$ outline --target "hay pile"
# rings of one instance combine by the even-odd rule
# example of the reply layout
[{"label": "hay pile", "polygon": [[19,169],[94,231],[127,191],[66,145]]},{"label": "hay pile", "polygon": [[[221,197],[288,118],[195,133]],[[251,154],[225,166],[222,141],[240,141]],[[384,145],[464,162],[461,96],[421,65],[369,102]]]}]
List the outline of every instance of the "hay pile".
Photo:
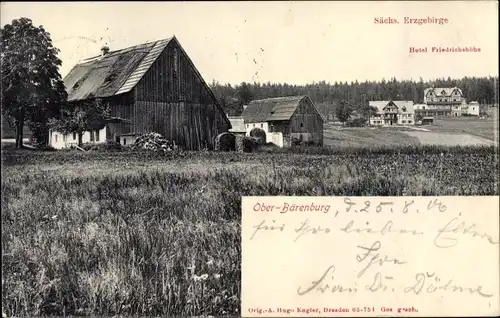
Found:
[{"label": "hay pile", "polygon": [[236,139],[235,135],[232,134],[227,132],[225,132],[220,134],[216,137],[215,144],[215,150],[224,151],[235,151],[236,149]]},{"label": "hay pile", "polygon": [[152,132],[152,133],[145,134],[137,138],[135,142],[132,147],[134,149],[146,149],[151,150],[157,152],[166,152],[176,150],[179,148],[175,144],[175,142],[172,142],[164,138],[161,134]]}]

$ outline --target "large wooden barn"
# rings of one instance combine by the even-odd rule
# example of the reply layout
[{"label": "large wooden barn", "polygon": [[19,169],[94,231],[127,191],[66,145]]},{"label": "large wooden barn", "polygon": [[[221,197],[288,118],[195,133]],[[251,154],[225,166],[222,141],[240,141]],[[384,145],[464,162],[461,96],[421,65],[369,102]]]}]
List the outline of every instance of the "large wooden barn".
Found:
[{"label": "large wooden barn", "polygon": [[[160,133],[166,138],[187,149],[195,150],[204,148],[213,149],[216,135],[229,130],[232,126],[214,95],[175,36],[171,38],[143,44],[116,51],[104,48],[101,55],[85,60],[75,66],[64,79],[69,102],[77,103],[88,99],[99,98],[109,105],[112,117],[125,119],[129,122],[120,122],[108,123],[99,131],[90,131],[85,139],[92,142],[102,142],[106,139],[119,141],[123,144],[134,140],[136,136],[151,132]],[[55,133],[50,136],[51,144],[59,148],[75,140],[75,134],[58,137]]]},{"label": "large wooden barn", "polygon": [[281,147],[286,147],[291,145],[295,142],[323,145],[323,131],[324,117],[318,110],[313,101],[307,96],[293,96],[289,97],[282,97],[251,101],[245,108],[242,115],[244,122],[247,135],[255,128],[262,129],[266,134],[266,141],[271,142]]}]

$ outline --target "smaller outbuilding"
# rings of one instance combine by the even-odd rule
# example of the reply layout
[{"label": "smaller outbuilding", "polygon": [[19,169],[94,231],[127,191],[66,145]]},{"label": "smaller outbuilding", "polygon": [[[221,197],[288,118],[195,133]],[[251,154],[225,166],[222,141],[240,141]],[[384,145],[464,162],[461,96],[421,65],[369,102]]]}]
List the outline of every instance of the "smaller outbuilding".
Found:
[{"label": "smaller outbuilding", "polygon": [[287,147],[294,144],[303,143],[318,145],[323,146],[323,125],[325,120],[322,114],[318,110],[313,101],[307,96],[290,96],[257,100],[251,101],[245,108],[242,115],[244,120],[245,130],[247,137],[253,130],[253,134],[258,129],[262,130],[266,136],[266,142],[270,142],[280,147]]}]

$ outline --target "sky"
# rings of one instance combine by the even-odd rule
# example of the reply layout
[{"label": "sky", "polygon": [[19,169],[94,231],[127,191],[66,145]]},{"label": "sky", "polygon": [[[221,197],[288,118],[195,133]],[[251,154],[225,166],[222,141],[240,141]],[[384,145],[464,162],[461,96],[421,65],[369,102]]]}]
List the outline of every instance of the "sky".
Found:
[{"label": "sky", "polygon": [[[466,76],[498,76],[498,1],[436,1],[408,2],[399,1],[341,2],[316,1],[280,2],[227,2],[43,2],[37,3],[1,2],[0,21],[2,26],[24,16],[32,19],[35,25],[42,25],[51,35],[54,46],[60,49],[59,57],[63,62],[60,72],[63,78],[79,60],[99,54],[101,46],[106,45],[115,50],[175,35],[206,81],[236,84],[243,82],[285,82],[291,84],[303,84],[317,82],[380,80],[384,78],[410,79],[459,78]],[[482,52],[470,53],[432,53],[432,47],[478,47]],[[412,19],[427,18],[447,18],[447,24],[404,24],[405,16]],[[375,24],[375,18],[397,19],[399,24]],[[410,53],[410,47],[427,48],[427,53]]]}]

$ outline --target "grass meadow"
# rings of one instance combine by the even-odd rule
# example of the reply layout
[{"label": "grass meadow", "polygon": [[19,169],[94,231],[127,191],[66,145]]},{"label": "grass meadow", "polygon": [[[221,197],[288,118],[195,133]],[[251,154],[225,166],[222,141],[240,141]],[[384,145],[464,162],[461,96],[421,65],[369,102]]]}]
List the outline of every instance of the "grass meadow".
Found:
[{"label": "grass meadow", "polygon": [[293,150],[276,149],[255,153],[182,152],[163,155],[145,152],[78,152],[74,151],[42,152],[5,150],[2,155],[2,311],[9,316],[56,315],[135,315],[139,316],[168,315],[196,316],[201,315],[239,315],[240,293],[240,196],[249,195],[391,196],[412,195],[497,195],[498,148],[490,147],[445,148],[441,147],[409,146],[374,149],[341,149],[313,148]]}]

